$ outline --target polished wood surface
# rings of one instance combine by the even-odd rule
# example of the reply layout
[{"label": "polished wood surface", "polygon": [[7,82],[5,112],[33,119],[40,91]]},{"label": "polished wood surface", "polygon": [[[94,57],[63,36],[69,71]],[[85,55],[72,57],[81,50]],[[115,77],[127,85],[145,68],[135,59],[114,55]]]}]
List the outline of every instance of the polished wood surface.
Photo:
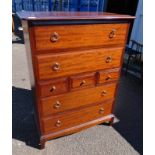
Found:
[{"label": "polished wood surface", "polygon": [[84,108],[78,109],[80,110],[70,112],[65,114],[61,114],[54,116],[50,118],[45,118],[41,121],[43,121],[44,129],[44,133],[46,134],[50,132],[53,132],[61,130],[78,125],[89,121],[94,120],[101,117],[105,116],[112,113],[111,112],[112,102],[106,102],[108,103],[100,104]]},{"label": "polished wood surface", "polygon": [[[82,90],[75,91],[68,93],[63,94],[42,99],[40,105],[41,103],[42,109],[42,116],[46,116],[50,115],[64,111],[80,107],[81,106],[85,106],[89,104],[95,103],[107,100],[108,99],[113,99],[115,94],[116,83],[115,83],[113,84],[112,84],[101,86],[85,89],[80,89]],[[58,102],[59,104],[59,106],[55,106],[57,105]]]},{"label": "polished wood surface", "polygon": [[35,113],[38,131],[39,131],[41,148],[44,148],[46,141],[55,138],[76,132],[106,121],[113,122],[114,115],[112,115],[113,112],[115,99],[117,94],[118,82],[122,65],[125,45],[131,20],[135,18],[130,16],[107,13],[86,13],[72,12],[68,13],[60,12],[20,12],[18,14],[22,20],[24,31],[24,36],[26,45],[28,62],[30,73],[31,86],[35,97],[34,101],[35,107]]},{"label": "polished wood surface", "polygon": [[68,78],[60,78],[62,79],[58,79],[47,81],[43,81],[39,83],[39,88],[41,97],[46,97],[59,94],[67,92],[69,88],[69,83]]},{"label": "polished wood surface", "polygon": [[36,12],[20,11],[22,12],[18,12],[17,14],[21,19],[26,20],[87,20],[89,19],[100,20],[98,19],[103,20],[124,20],[126,19],[131,20],[135,18],[134,16],[118,14],[113,13],[101,12],[52,12]]},{"label": "polished wood surface", "polygon": [[[93,71],[98,70],[112,68],[121,66],[120,65],[120,58],[122,54],[124,47],[121,47],[117,48],[108,48],[104,49],[104,48],[99,49],[95,49],[77,52],[72,52],[62,53],[58,55],[56,54],[37,55],[36,57],[38,72],[38,76],[39,80],[54,78],[62,76],[66,76],[79,73]],[[57,66],[58,70],[52,69],[56,66],[57,63],[59,67],[58,68]]]},{"label": "polished wood surface", "polygon": [[113,121],[114,115],[112,114],[108,115],[105,116],[101,117],[100,117],[94,120],[88,121],[84,123],[82,123],[76,126],[71,127],[64,129],[54,132],[48,132],[48,133],[43,135],[41,138],[41,142],[44,142],[42,145],[42,146],[46,147],[44,146],[45,144],[44,140],[45,141],[50,140],[57,137],[68,135],[78,132],[83,130],[94,126],[100,124],[104,122],[111,122],[112,119]]},{"label": "polished wood surface", "polygon": [[71,81],[70,79],[71,87],[72,88],[70,89],[75,90],[83,88],[91,87],[96,85],[96,81],[97,81],[96,75],[97,75],[95,71],[94,73],[84,74],[73,76],[70,77]]},{"label": "polished wood surface", "polygon": [[120,45],[124,46],[126,37],[126,34],[128,29],[128,25],[129,24],[126,23],[122,24],[103,24],[83,25],[66,25],[46,26],[36,26],[34,30],[36,50],[56,50],[73,48],[90,47],[95,47],[107,45]]},{"label": "polished wood surface", "polygon": [[98,84],[101,84],[114,81],[118,81],[119,79],[120,69],[117,68],[117,69],[106,70],[98,72]]}]

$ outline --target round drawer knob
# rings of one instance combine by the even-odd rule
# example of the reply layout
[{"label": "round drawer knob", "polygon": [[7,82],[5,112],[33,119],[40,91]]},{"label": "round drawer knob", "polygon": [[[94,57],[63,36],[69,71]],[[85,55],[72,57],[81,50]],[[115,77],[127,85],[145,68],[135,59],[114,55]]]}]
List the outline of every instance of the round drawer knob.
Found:
[{"label": "round drawer knob", "polygon": [[57,89],[56,88],[54,85],[50,90],[50,92],[52,92]]},{"label": "round drawer knob", "polygon": [[60,127],[62,123],[60,122],[62,121],[58,120],[57,121],[55,125],[56,127]]},{"label": "round drawer knob", "polygon": [[84,86],[83,85],[87,83],[85,82],[87,81],[83,80],[82,81],[80,84],[80,86]]},{"label": "round drawer knob", "polygon": [[53,42],[57,42],[59,39],[60,38],[58,33],[56,32],[54,32],[51,36],[51,41]]},{"label": "round drawer knob", "polygon": [[54,63],[52,67],[53,71],[59,71],[60,69],[60,64],[58,63]]},{"label": "round drawer knob", "polygon": [[109,37],[110,39],[115,37],[116,35],[116,29],[111,29],[113,30],[109,33]]},{"label": "round drawer knob", "polygon": [[58,101],[56,101],[55,105],[54,103],[54,108],[57,109],[59,109],[61,107],[61,103]]},{"label": "round drawer knob", "polygon": [[109,74],[106,78],[107,81],[112,78],[111,77]]},{"label": "round drawer knob", "polygon": [[112,57],[110,56],[109,55],[106,59],[106,63],[110,63],[112,61]]},{"label": "round drawer knob", "polygon": [[99,113],[102,114],[104,113],[104,108],[100,108]]},{"label": "round drawer knob", "polygon": [[103,96],[107,95],[107,91],[104,90],[101,94]]}]

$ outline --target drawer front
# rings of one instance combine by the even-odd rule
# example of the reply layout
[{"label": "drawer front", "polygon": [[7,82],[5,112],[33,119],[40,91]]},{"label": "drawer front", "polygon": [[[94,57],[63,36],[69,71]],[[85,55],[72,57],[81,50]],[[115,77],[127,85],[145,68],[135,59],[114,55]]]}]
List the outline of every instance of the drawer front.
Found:
[{"label": "drawer front", "polygon": [[42,115],[42,116],[46,116],[61,112],[72,109],[77,108],[83,106],[89,105],[90,104],[99,102],[104,101],[109,99],[113,99],[115,94],[115,89],[117,84],[113,83],[115,84],[112,84],[104,85],[92,88],[85,89],[64,94],[41,99]]},{"label": "drawer front", "polygon": [[98,74],[98,83],[101,84],[108,82],[110,82],[115,81],[119,79],[119,69],[116,69],[112,70],[100,71]]},{"label": "drawer front", "polygon": [[58,131],[72,127],[88,122],[94,120],[98,118],[100,118],[109,114],[111,114],[112,110],[112,102],[107,102],[105,103],[88,107],[83,108],[76,111],[68,112],[64,114],[60,114],[49,118],[46,118],[42,119],[43,124],[44,128],[44,134],[48,134],[50,132],[54,132]]},{"label": "drawer front", "polygon": [[38,71],[38,76],[37,76],[40,80],[54,78],[64,76],[66,76],[79,73],[87,72],[111,68],[120,67],[122,54],[124,47],[119,47],[121,48],[112,48],[94,49],[85,51],[77,52],[72,52],[57,54],[40,55],[36,56],[36,59]]},{"label": "drawer front", "polygon": [[125,43],[127,33],[129,24],[125,23],[123,24],[103,24],[83,25],[70,25],[42,26],[36,26],[34,30],[35,40],[36,50],[49,50],[54,49],[52,50],[60,49],[58,50],[63,49],[76,48],[98,46],[109,45],[113,45],[117,44],[124,45]]},{"label": "drawer front", "polygon": [[63,79],[58,79],[50,81],[44,82],[39,83],[39,85],[41,97],[46,97],[59,94],[64,93],[68,91],[68,84],[69,86],[68,82],[69,83],[67,78],[61,78]]},{"label": "drawer front", "polygon": [[69,79],[71,79],[71,90],[81,89],[84,88],[88,87],[95,86],[96,82],[96,78],[95,73],[90,73],[92,74],[87,74],[81,75],[73,76]]}]

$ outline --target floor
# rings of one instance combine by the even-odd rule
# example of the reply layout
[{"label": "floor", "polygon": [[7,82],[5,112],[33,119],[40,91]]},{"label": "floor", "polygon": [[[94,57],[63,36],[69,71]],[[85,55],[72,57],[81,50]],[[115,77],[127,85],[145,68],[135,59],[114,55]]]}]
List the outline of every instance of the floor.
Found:
[{"label": "floor", "polygon": [[12,129],[13,141],[12,139],[13,147],[13,155],[78,155],[135,155],[142,154],[143,142],[143,130],[142,132],[143,122],[142,120],[143,116],[143,102],[142,98],[143,94],[143,90],[142,83],[139,82],[139,80],[129,75],[125,76],[122,74],[116,102],[115,111],[116,118],[113,127],[111,127],[101,124],[78,133],[48,141],[44,150],[38,150],[36,143],[38,139],[36,128],[33,115],[34,115],[33,104],[31,98],[32,94],[31,93],[28,73],[26,57],[24,45],[15,41],[13,44],[13,80],[12,78],[13,85],[12,89],[13,101],[13,117],[12,122],[13,124]]}]

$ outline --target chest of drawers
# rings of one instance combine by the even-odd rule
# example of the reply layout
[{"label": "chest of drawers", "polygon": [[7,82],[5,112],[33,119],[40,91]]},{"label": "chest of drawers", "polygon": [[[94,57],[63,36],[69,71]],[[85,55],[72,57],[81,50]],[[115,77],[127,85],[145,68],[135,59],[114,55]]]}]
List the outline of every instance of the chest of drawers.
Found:
[{"label": "chest of drawers", "polygon": [[34,100],[36,120],[39,131],[41,148],[44,148],[45,142],[48,140],[73,133],[92,126],[105,122],[112,123],[114,117],[113,110],[121,67],[122,63],[123,55],[128,33],[130,22],[135,18],[127,15],[122,15],[107,13],[96,13],[62,12],[19,12],[18,15],[22,20],[22,24],[24,29],[24,35],[27,52],[27,58],[29,67],[31,84],[34,95]]}]

